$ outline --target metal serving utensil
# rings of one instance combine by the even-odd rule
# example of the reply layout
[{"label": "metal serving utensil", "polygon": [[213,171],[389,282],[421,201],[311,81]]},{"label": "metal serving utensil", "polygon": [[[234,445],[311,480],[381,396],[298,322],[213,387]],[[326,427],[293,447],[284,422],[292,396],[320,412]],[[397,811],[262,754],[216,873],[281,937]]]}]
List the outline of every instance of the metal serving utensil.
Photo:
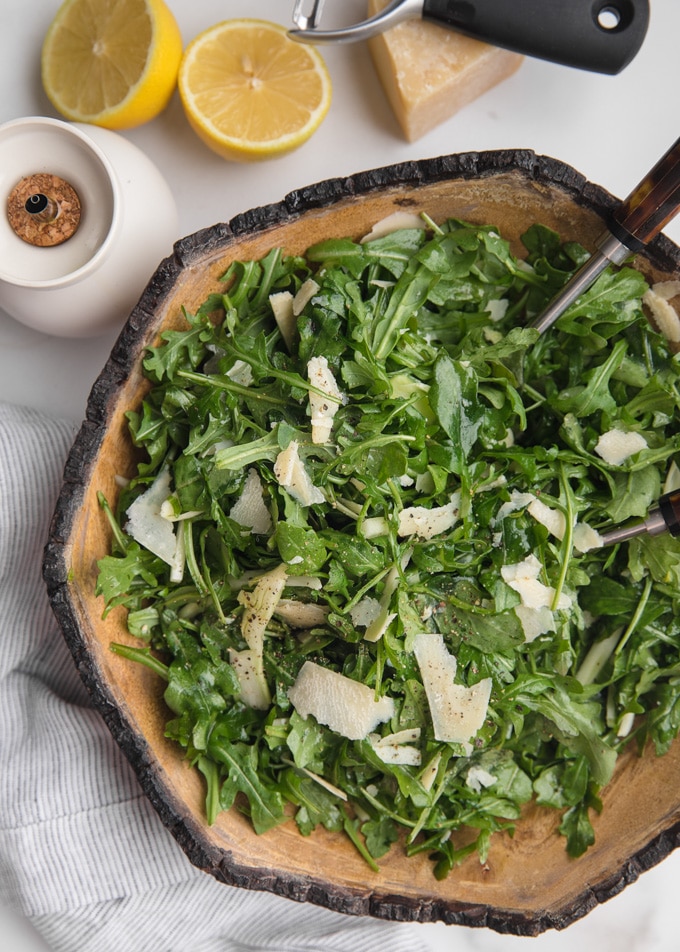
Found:
[{"label": "metal serving utensil", "polygon": [[600,534],[603,546],[616,544],[646,533],[650,536],[655,536],[668,531],[674,536],[680,535],[680,489],[661,495],[658,501],[658,506],[650,511],[644,521],[624,527],[618,527]]},{"label": "metal serving utensil", "polygon": [[[340,29],[322,30],[319,25],[324,0],[296,0],[293,13],[295,28],[288,32],[293,39],[310,43],[354,42],[368,39],[408,19],[421,18],[499,47],[567,66],[615,75],[629,64],[639,50],[646,35],[649,19],[649,0],[503,0],[391,0],[380,13],[366,20]],[[311,3],[310,13],[303,11]]]},{"label": "metal serving utensil", "polygon": [[680,137],[647,174],[631,193],[611,214],[607,229],[597,239],[595,252],[567,283],[543,312],[531,325],[541,333],[548,329],[575,300],[589,288],[608,265],[622,263],[633,253],[638,253],[673,219],[680,209]]}]

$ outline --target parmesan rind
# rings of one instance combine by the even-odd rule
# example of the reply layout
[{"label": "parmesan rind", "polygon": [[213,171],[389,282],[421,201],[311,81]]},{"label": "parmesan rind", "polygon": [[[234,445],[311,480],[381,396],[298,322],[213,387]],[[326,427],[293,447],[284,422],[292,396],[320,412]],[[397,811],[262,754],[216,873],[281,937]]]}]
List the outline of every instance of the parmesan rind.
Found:
[{"label": "parmesan rind", "polygon": [[291,441],[287,448],[279,453],[274,464],[274,473],[281,487],[287,491],[300,505],[307,506],[324,502],[325,498],[320,489],[313,484],[299,455],[299,447],[297,441]]},{"label": "parmesan rind", "polygon": [[272,519],[263,499],[263,488],[257,469],[251,468],[248,473],[240,496],[229,512],[229,517],[239,524],[257,534],[269,534],[272,528]]},{"label": "parmesan rind", "polygon": [[288,691],[288,696],[299,715],[305,719],[311,715],[320,723],[351,740],[365,739],[378,725],[391,719],[396,711],[393,699],[387,696],[376,699],[374,690],[366,685],[307,660],[303,665],[294,683]]},{"label": "parmesan rind", "polygon": [[466,744],[472,739],[483,725],[486,717],[492,684],[491,678],[486,678],[471,687],[455,683],[457,665],[456,658],[448,652],[441,634],[428,632],[417,634],[414,639],[414,651],[419,667],[428,702],[436,739],[443,742]]},{"label": "parmesan rind", "polygon": [[312,442],[316,444],[324,444],[329,442],[334,418],[344,398],[325,356],[315,356],[308,361],[307,368],[308,380],[315,390],[322,392],[309,391],[309,405],[311,414]]},{"label": "parmesan rind", "polygon": [[635,431],[625,431],[615,427],[602,434],[594,448],[595,452],[608,464],[618,466],[625,462],[631,456],[647,448],[648,444],[643,436]]}]

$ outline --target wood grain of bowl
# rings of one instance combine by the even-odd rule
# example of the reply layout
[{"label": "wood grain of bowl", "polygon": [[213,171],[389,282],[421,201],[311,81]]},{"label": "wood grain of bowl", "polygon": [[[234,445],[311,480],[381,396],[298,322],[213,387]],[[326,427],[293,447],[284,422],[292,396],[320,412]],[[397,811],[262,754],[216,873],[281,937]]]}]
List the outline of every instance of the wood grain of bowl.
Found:
[{"label": "wood grain of bowl", "polygon": [[[192,863],[228,884],[270,892],[351,914],[410,921],[444,921],[528,936],[553,928],[563,929],[624,888],[676,847],[680,830],[680,743],[662,758],[624,754],[611,784],[603,791],[604,811],[594,819],[596,843],[580,860],[570,860],[556,831],[557,816],[532,805],[518,825],[515,836],[496,835],[484,866],[474,856],[438,883],[425,856],[408,859],[394,851],[374,875],[344,837],[324,831],[303,838],[291,823],[257,837],[246,818],[234,810],[221,814],[212,828],[205,823],[202,777],[184,761],[182,750],[164,737],[165,712],[159,678],[109,651],[110,642],[128,640],[120,610],[102,620],[103,604],[95,595],[97,560],[109,552],[110,530],[96,499],[98,491],[115,500],[118,476],[133,476],[135,460],[124,413],[139,406],[147,384],[141,372],[141,356],[162,330],[183,325],[181,306],[193,310],[218,286],[218,280],[232,260],[259,258],[275,245],[295,254],[324,238],[364,235],[374,223],[397,209],[425,211],[435,220],[454,217],[496,226],[520,253],[519,235],[536,221],[591,248],[615,199],[566,164],[528,151],[500,151],[454,155],[387,167],[321,183],[289,193],[280,203],[255,209],[178,241],[173,254],[161,263],[124,328],[90,394],[86,416],[66,463],[63,483],[45,551],[44,576],[53,609],[92,700],[133,767],[147,796]],[[650,281],[666,280],[680,270],[680,249],[661,235],[634,262]]]}]

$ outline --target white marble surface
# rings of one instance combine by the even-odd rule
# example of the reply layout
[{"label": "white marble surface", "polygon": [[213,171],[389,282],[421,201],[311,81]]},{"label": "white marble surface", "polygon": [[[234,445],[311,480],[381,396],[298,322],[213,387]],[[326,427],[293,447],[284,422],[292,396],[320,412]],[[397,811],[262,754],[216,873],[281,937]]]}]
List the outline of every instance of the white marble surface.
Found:
[{"label": "white marble surface", "polygon": [[[180,237],[258,205],[278,201],[290,190],[314,182],[404,160],[426,158],[452,152],[505,148],[528,148],[569,162],[592,180],[623,198],[677,136],[680,15],[679,0],[654,0],[649,34],[637,59],[618,77],[600,76],[528,59],[517,74],[416,143],[405,143],[378,86],[366,48],[362,44],[324,49],[336,93],[330,113],[319,131],[301,151],[269,163],[243,166],[225,163],[206,149],[188,129],[177,96],[163,115],[147,126],[125,134],[151,157],[169,181],[179,205]],[[433,951],[504,952],[527,947],[542,952],[578,947],[582,951],[670,952],[678,948],[675,926],[675,895],[680,884],[680,855],[673,855],[615,898],[563,933],[549,933],[531,940],[441,925],[416,927],[430,939]],[[66,340],[32,331],[0,312],[0,400],[21,403],[81,421],[89,391],[107,357],[116,334],[92,340]],[[55,115],[40,87],[39,60],[42,37],[57,7],[57,0],[25,0],[20,4],[3,3],[0,15],[0,122],[27,115]],[[169,0],[187,42],[200,31],[230,16],[254,16],[289,24],[294,0]],[[326,22],[351,22],[363,16],[364,0],[328,1]],[[0,912],[0,947],[22,952],[37,948],[15,928],[16,938]],[[670,237],[680,242],[680,217],[665,229]]]}]

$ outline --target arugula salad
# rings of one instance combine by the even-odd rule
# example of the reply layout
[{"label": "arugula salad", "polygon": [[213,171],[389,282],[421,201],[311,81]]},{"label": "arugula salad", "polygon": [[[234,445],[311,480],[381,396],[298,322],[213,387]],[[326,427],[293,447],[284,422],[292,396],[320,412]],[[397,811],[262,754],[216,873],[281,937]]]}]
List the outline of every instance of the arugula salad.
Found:
[{"label": "arugula salad", "polygon": [[136,646],[114,644],[113,651],[151,667],[166,684],[167,733],[205,778],[207,820],[234,806],[248,815],[258,834],[288,821],[307,837],[318,827],[344,832],[373,870],[391,848],[428,856],[438,879],[475,851],[484,862],[493,833],[512,830],[529,800],[556,810],[569,855],[580,856],[594,841],[592,817],[625,745],[666,752],[680,727],[680,541],[666,534],[603,547],[601,531],[643,517],[662,492],[680,484],[680,368],[664,337],[653,330],[643,310],[646,280],[633,268],[610,269],[542,336],[528,325],[586,257],[585,249],[536,224],[522,238],[527,253],[517,258],[494,228],[422,217],[385,234],[319,243],[299,257],[274,249],[259,261],[235,262],[224,275],[223,288],[145,353],[144,370],[152,385],[142,405],[128,414],[131,437],[145,458],[113,509],[99,496],[113,527],[112,552],[99,562],[98,590],[108,610],[123,604]]}]

